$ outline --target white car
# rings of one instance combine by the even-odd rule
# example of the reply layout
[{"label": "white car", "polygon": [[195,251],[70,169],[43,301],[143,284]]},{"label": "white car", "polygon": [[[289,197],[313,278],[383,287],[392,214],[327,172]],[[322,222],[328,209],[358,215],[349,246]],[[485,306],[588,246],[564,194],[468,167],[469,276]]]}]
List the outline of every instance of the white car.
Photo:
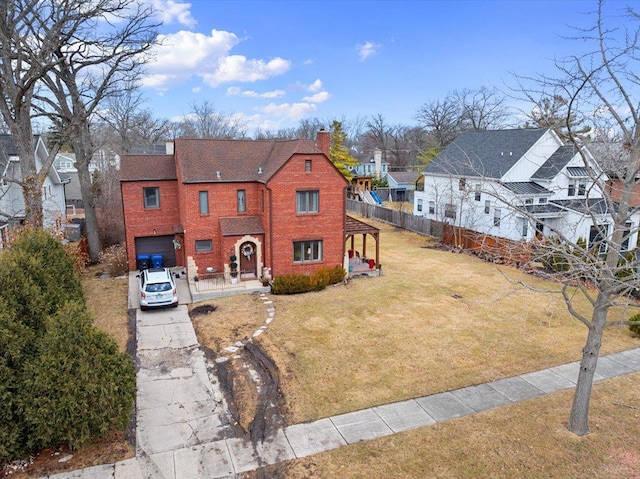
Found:
[{"label": "white car", "polygon": [[152,268],[143,270],[137,276],[139,279],[140,305],[141,311],[151,307],[178,306],[178,297],[176,285],[169,268]]}]

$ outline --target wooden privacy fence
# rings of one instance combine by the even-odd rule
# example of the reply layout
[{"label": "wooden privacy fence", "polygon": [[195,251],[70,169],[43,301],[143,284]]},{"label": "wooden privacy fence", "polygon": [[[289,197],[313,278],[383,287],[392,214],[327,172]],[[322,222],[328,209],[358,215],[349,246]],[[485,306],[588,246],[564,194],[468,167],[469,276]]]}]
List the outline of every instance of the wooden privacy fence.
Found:
[{"label": "wooden privacy fence", "polygon": [[441,238],[444,243],[456,247],[460,247],[467,249],[480,256],[484,255],[501,260],[508,263],[522,264],[530,262],[531,256],[531,244],[512,241],[504,238],[499,238],[448,224],[444,224],[444,233]]},{"label": "wooden privacy fence", "polygon": [[347,211],[358,214],[366,218],[372,218],[405,229],[419,233],[440,238],[443,236],[443,224],[439,222],[431,220],[427,218],[396,210],[351,199],[347,199]]},{"label": "wooden privacy fence", "polygon": [[470,250],[475,254],[501,260],[508,263],[524,264],[531,260],[531,244],[518,242],[502,238],[495,237],[463,228],[396,210],[351,199],[347,199],[347,211],[358,214],[366,218],[372,218],[408,230],[438,238],[445,244]]}]

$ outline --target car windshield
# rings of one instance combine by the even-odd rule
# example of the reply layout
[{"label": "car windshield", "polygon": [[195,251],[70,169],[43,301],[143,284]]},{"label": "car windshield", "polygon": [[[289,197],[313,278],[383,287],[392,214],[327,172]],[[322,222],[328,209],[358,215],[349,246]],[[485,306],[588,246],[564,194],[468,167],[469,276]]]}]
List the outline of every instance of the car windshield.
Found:
[{"label": "car windshield", "polygon": [[145,291],[151,293],[168,291],[172,289],[171,283],[167,282],[163,283],[155,283],[147,284],[145,288]]}]

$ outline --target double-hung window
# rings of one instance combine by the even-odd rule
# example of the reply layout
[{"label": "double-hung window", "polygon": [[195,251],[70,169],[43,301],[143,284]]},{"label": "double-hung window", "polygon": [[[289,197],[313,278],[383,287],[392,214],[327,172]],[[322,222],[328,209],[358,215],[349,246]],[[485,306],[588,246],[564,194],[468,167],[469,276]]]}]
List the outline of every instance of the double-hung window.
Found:
[{"label": "double-hung window", "polygon": [[144,208],[159,208],[160,206],[159,187],[143,187]]},{"label": "double-hung window", "polygon": [[449,218],[455,219],[456,217],[456,206],[453,204],[446,204],[445,207],[444,217]]},{"label": "double-hung window", "polygon": [[315,190],[308,191],[296,191],[296,212],[300,214],[313,213],[318,213],[319,209],[319,191]]},{"label": "double-hung window", "polygon": [[429,211],[428,209],[429,214],[435,214],[435,201],[429,201]]},{"label": "double-hung window", "polygon": [[499,227],[501,222],[501,209],[499,208],[494,208],[494,226]]},{"label": "double-hung window", "polygon": [[478,202],[482,201],[481,200],[481,184],[475,184],[474,200]]},{"label": "double-hung window", "polygon": [[422,212],[423,208],[423,201],[422,199],[418,199],[417,202],[417,210],[418,212]]},{"label": "double-hung window", "polygon": [[322,259],[322,240],[312,240],[308,241],[298,241],[293,243],[293,263],[299,263],[321,261]]}]

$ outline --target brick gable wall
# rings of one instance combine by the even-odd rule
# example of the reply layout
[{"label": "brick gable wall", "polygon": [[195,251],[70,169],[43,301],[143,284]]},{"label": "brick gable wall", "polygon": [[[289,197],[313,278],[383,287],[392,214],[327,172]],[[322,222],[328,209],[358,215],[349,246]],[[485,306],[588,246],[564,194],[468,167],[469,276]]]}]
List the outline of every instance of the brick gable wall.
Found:
[{"label": "brick gable wall", "polygon": [[[330,162],[323,155],[296,155],[269,181],[268,185],[272,193],[271,197],[272,219],[271,246],[273,274],[307,274],[316,270],[319,266],[330,267],[342,265],[344,256],[345,194],[346,181]],[[293,241],[323,240],[323,261],[297,264],[293,264]],[[296,214],[296,190],[319,190],[319,212],[315,214]],[[308,158],[312,160],[312,172],[305,172],[305,162]]]},{"label": "brick gable wall", "polygon": [[[135,237],[170,235],[173,234],[173,226],[180,223],[178,192],[178,181],[166,180],[168,181],[151,181],[125,182],[121,183],[126,237],[126,244],[130,270],[136,270]],[[160,208],[144,208],[143,188],[148,187],[159,187],[160,203]]]}]

